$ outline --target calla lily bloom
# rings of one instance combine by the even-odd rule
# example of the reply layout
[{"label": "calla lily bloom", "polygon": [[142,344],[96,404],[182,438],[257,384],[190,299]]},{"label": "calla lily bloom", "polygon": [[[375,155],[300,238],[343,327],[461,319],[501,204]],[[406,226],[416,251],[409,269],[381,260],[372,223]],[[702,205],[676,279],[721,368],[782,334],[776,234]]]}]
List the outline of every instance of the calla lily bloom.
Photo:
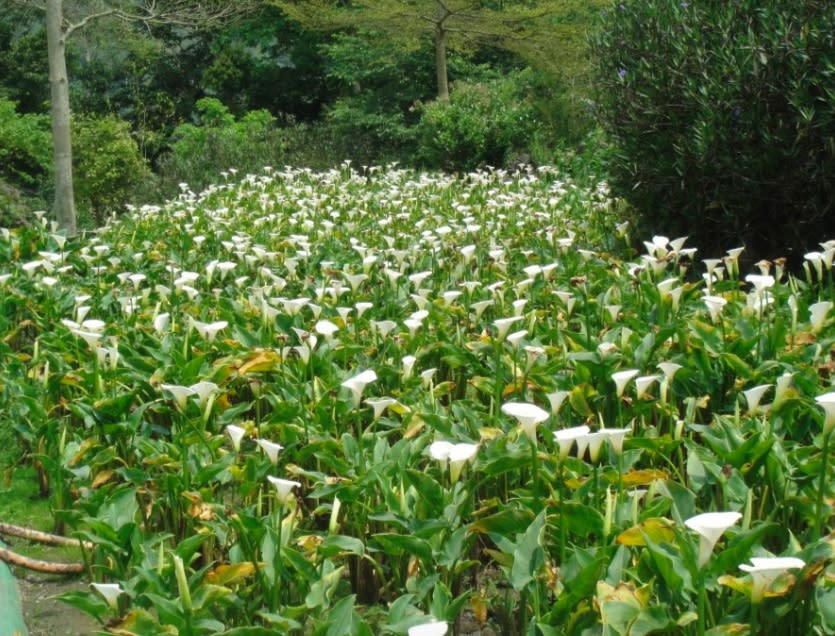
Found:
[{"label": "calla lily bloom", "polygon": [[503,404],[500,410],[505,414],[515,418],[525,433],[535,444],[536,438],[536,426],[540,423],[544,421],[549,417],[549,413],[534,404],[515,402],[511,402]]},{"label": "calla lily bloom", "polygon": [[449,459],[452,478],[453,481],[456,481],[464,463],[473,459],[478,451],[478,444],[461,442],[452,445],[449,454]]},{"label": "calla lily bloom", "polygon": [[835,426],[835,392],[830,392],[816,397],[815,401],[825,410],[824,435],[829,434]]},{"label": "calla lily bloom", "polygon": [[274,466],[277,465],[279,452],[283,449],[283,445],[264,439],[259,439],[255,441],[260,446]]},{"label": "calla lily bloom", "polygon": [[549,401],[551,411],[551,415],[557,415],[561,408],[561,407],[565,400],[570,395],[569,391],[563,390],[560,390],[547,394],[546,397]]},{"label": "calla lily bloom", "polygon": [[743,395],[747,403],[749,416],[757,413],[761,406],[759,406],[763,396],[772,385],[770,384],[765,384],[763,385],[759,385],[743,391]]},{"label": "calla lily bloom", "polygon": [[212,393],[218,390],[218,385],[212,382],[206,381],[202,381],[192,385],[189,387],[194,394],[198,396],[198,402],[201,408],[204,407],[208,399]]},{"label": "calla lily bloom", "polygon": [[225,427],[225,431],[230,438],[236,452],[240,452],[241,443],[246,434],[246,430],[239,426],[230,424]]},{"label": "calla lily bloom", "polygon": [[390,406],[398,401],[389,397],[379,397],[377,398],[366,398],[365,403],[371,406],[373,410],[373,416],[375,420],[380,418],[383,412]]},{"label": "calla lily bloom", "polygon": [[763,601],[765,593],[777,577],[791,569],[799,569],[805,567],[805,561],[795,557],[751,557],[751,565],[741,563],[740,569],[751,574],[753,582],[751,602],[756,605]]},{"label": "calla lily bloom", "polygon": [[416,357],[412,355],[408,355],[403,357],[401,361],[402,367],[402,374],[403,380],[408,380],[412,375],[414,365],[416,362]]},{"label": "calla lily bloom", "polygon": [[664,376],[668,383],[672,381],[675,375],[682,368],[682,365],[672,362],[661,362],[656,366],[663,372]]},{"label": "calla lily bloom", "polygon": [[643,376],[635,378],[636,392],[636,397],[639,399],[646,398],[648,391],[659,378],[659,376],[653,375],[648,376]]},{"label": "calla lily bloom", "polygon": [[698,564],[700,568],[708,562],[715,546],[722,534],[743,516],[737,512],[711,512],[697,515],[686,520],[685,525],[700,535],[700,542]]},{"label": "calla lily bloom", "polygon": [[157,334],[161,336],[167,331],[170,321],[170,313],[161,313],[155,317],[153,321],[153,327]]},{"label": "calla lily bloom", "polygon": [[716,322],[720,316],[723,308],[727,303],[726,299],[718,296],[706,295],[702,299],[708,310],[712,321]]},{"label": "calla lily bloom", "polygon": [[631,428],[624,428],[610,429],[606,428],[599,431],[607,436],[608,442],[611,446],[614,453],[619,456],[623,454],[623,446],[626,435],[632,432]]},{"label": "calla lily bloom", "polygon": [[448,623],[444,621],[432,621],[434,622],[425,623],[413,626],[408,629],[408,636],[444,636],[448,630]]},{"label": "calla lily bloom", "polygon": [[[574,427],[553,432],[555,441],[559,448],[560,460],[566,460],[575,441],[587,437],[590,432],[590,428],[585,425]],[[583,449],[584,451],[587,444],[584,444]]]},{"label": "calla lily bloom", "polygon": [[328,320],[320,320],[314,325],[314,330],[321,335],[325,336],[325,338],[329,339],[340,329],[337,325],[332,322]]},{"label": "calla lily bloom", "polygon": [[785,401],[794,373],[786,372],[777,378],[775,385],[775,396],[772,404],[772,408],[776,408]]},{"label": "calla lily bloom", "polygon": [[342,382],[340,385],[350,390],[352,395],[354,408],[358,408],[362,398],[362,393],[366,385],[377,380],[377,376],[374,370],[366,370]]},{"label": "calla lily bloom", "polygon": [[188,397],[195,394],[195,390],[190,387],[180,385],[164,384],[160,384],[161,388],[171,394],[174,398],[179,408],[183,410],[186,408]]},{"label": "calla lily bloom", "polygon": [[118,609],[118,599],[124,592],[120,585],[115,583],[91,583],[91,587],[100,595],[105,599],[111,609],[116,610]]},{"label": "calla lily bloom", "polygon": [[770,275],[752,274],[748,274],[745,278],[746,281],[752,284],[758,293],[762,292],[769,288],[773,287],[775,283],[774,277]]},{"label": "calla lily bloom", "polygon": [[269,482],[273,485],[276,491],[277,498],[280,503],[285,504],[293,498],[293,489],[301,486],[301,482],[289,480],[279,478],[269,475],[267,478]]},{"label": "calla lily bloom", "polygon": [[831,310],[834,304],[830,301],[820,301],[809,306],[811,328],[815,333],[819,332],[825,325],[827,315]]},{"label": "calla lily bloom", "polygon": [[512,324],[525,318],[522,316],[514,316],[509,318],[497,319],[493,323],[497,330],[497,340],[501,341],[505,339]]},{"label": "calla lily bloom", "polygon": [[627,383],[640,372],[636,369],[629,369],[616,372],[612,374],[612,379],[616,385],[616,393],[618,397],[622,397]]},{"label": "calla lily bloom", "polygon": [[446,467],[446,463],[449,459],[449,456],[453,446],[451,442],[441,440],[432,443],[429,447],[429,453],[431,458],[442,463],[442,467]]},{"label": "calla lily bloom", "polygon": [[213,342],[215,340],[217,333],[228,326],[228,321],[218,321],[210,323],[204,323],[192,320],[192,324],[199,334],[209,342]]}]

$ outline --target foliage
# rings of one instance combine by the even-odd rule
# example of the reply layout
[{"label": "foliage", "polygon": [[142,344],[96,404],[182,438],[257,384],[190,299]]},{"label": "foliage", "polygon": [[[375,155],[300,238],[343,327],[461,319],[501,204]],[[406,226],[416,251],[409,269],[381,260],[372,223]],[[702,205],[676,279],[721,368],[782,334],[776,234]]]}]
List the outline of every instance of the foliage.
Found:
[{"label": "foliage", "polygon": [[272,116],[267,110],[250,111],[237,120],[224,104],[215,98],[207,98],[197,100],[196,124],[182,124],[174,131],[171,151],[161,163],[161,177],[169,189],[180,183],[187,183],[194,188],[202,188],[217,180],[219,174],[230,169],[255,172],[264,164],[281,164],[284,152],[284,142]]},{"label": "foliage", "polygon": [[131,201],[136,189],[150,179],[151,173],[132,136],[128,124],[113,116],[102,117],[76,116],[73,121],[73,159],[75,178],[75,191],[80,210],[88,210],[98,225],[109,215],[123,212],[125,204]]},{"label": "foliage", "polygon": [[[140,205],[88,236],[66,241],[45,218],[0,235],[0,425],[10,425],[32,462],[42,493],[68,531],[94,545],[84,553],[93,579],[111,582],[112,603],[91,589],[62,596],[116,633],[233,636],[237,634],[407,634],[411,627],[436,619],[452,623],[464,614],[505,634],[628,634],[825,633],[835,602],[831,594],[835,555],[830,528],[835,410],[830,353],[835,345],[834,241],[824,243],[800,279],[773,265],[769,272],[745,273],[737,251],[700,263],[683,239],[649,236],[640,255],[629,250],[631,228],[616,216],[605,182],[579,186],[569,175],[546,167],[515,174],[497,168],[457,176],[345,164],[328,172],[275,167],[195,193],[187,188],[163,206]],[[740,566],[773,554],[801,559],[760,595]],[[693,519],[708,511],[725,511],[732,520],[706,544]],[[230,126],[240,123],[218,103],[208,103],[203,125]]]},{"label": "foliage", "polygon": [[500,80],[479,84],[456,83],[448,102],[437,101],[424,105],[418,130],[419,140],[419,156],[432,167],[463,171],[473,170],[487,165],[500,167],[513,157],[514,152],[523,153],[528,146],[537,124],[532,106],[513,76]]},{"label": "foliage", "polygon": [[19,114],[15,103],[4,99],[0,99],[0,177],[29,188],[37,187],[49,173],[51,160],[51,148],[48,117],[39,115]]},{"label": "foliage", "polygon": [[4,6],[3,14],[0,18],[0,79],[0,96],[17,102],[22,113],[41,113],[48,102],[49,94],[47,59],[44,53],[46,46],[46,36],[45,31],[39,22],[34,24],[28,21],[13,7]]},{"label": "foliage", "polygon": [[323,105],[332,99],[333,91],[325,76],[325,60],[319,48],[323,38],[320,34],[305,31],[295,22],[291,21],[278,9],[267,5],[253,16],[230,25],[215,35],[209,44],[210,52],[210,64],[201,72],[200,83],[207,95],[221,99],[237,117],[249,110],[266,109],[283,122],[310,121],[320,116]]},{"label": "foliage", "polygon": [[605,13],[593,42],[598,88],[597,104],[601,121],[618,151],[612,165],[612,186],[639,209],[647,230],[691,235],[699,245],[714,248],[744,243],[756,256],[802,254],[832,225],[831,219],[835,197],[835,102],[831,98],[835,90],[835,5],[809,0],[791,3],[755,0],[690,2],[644,0],[621,2]]}]

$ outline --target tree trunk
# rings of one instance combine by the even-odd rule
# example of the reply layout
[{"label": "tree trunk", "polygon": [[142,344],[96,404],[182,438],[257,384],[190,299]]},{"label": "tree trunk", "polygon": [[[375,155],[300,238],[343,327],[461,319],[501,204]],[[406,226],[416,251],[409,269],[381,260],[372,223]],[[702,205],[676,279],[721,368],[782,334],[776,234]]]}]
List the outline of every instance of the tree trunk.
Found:
[{"label": "tree trunk", "polygon": [[442,101],[449,101],[449,90],[446,49],[446,33],[441,23],[437,23],[435,33],[435,55],[437,82],[438,99]]},{"label": "tree trunk", "polygon": [[70,99],[66,65],[65,34],[63,27],[63,0],[47,0],[47,34],[49,69],[49,77],[51,93],[51,112],[53,139],[54,174],[55,193],[54,212],[60,229],[71,237],[76,235],[76,215],[74,198],[71,135]]}]

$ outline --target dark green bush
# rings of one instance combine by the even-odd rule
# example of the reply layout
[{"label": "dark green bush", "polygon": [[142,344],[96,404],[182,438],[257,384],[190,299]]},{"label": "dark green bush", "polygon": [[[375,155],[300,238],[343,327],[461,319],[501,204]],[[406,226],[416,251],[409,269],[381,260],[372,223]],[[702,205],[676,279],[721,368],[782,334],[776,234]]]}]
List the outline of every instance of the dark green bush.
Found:
[{"label": "dark green bush", "polygon": [[520,85],[513,76],[488,82],[473,84],[458,82],[454,85],[449,101],[435,101],[423,106],[422,117],[418,125],[419,155],[429,166],[451,170],[467,171],[488,165],[500,167],[513,158],[514,152],[525,153],[536,125],[533,108],[518,90]]},{"label": "dark green bush", "polygon": [[772,256],[797,254],[835,233],[835,3],[818,0],[639,0],[625,0],[604,13],[599,30],[592,36],[599,117],[615,148],[610,166],[612,188],[636,207],[644,220],[643,234],[689,235],[702,247],[713,251],[746,243],[749,254]]},{"label": "dark green bush", "polygon": [[284,145],[281,130],[276,127],[274,119],[267,110],[250,111],[237,120],[224,104],[215,98],[203,98],[197,102],[197,123],[179,125],[174,132],[171,150],[161,163],[160,174],[169,193],[181,182],[187,183],[194,189],[200,189],[221,179],[221,173],[233,169],[242,173],[260,173],[265,165],[283,165]]},{"label": "dark green bush", "polygon": [[73,140],[74,187],[79,214],[90,213],[97,224],[102,223],[109,214],[122,212],[126,203],[132,202],[135,193],[151,176],[151,172],[131,134],[129,124],[111,115],[103,117],[74,116],[72,130]]},{"label": "dark green bush", "polygon": [[51,143],[49,117],[41,115],[20,114],[16,111],[16,103],[0,98],[0,176],[27,189],[35,187],[49,174],[51,163]]}]

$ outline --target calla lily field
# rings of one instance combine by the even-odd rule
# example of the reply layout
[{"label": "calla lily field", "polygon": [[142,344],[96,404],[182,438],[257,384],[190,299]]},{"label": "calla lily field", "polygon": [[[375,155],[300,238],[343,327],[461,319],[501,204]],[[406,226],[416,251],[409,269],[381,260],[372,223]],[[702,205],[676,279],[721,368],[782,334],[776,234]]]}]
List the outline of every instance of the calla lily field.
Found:
[{"label": "calla lily field", "polygon": [[315,634],[324,636],[429,634],[580,635],[835,633],[835,540],[832,533],[832,432],[835,427],[835,330],[832,240],[791,269],[778,258],[748,266],[743,249],[702,255],[682,237],[634,236],[604,184],[582,185],[553,167],[447,176],[388,167],[355,169],[345,164],[328,172],[270,168],[194,193],[183,183],[179,197],[162,205],[137,207],[76,239],[62,237],[46,218],[0,233],[1,425],[12,428],[62,531],[85,541],[81,556],[91,588],[61,598],[98,619],[103,634],[205,635]]}]

